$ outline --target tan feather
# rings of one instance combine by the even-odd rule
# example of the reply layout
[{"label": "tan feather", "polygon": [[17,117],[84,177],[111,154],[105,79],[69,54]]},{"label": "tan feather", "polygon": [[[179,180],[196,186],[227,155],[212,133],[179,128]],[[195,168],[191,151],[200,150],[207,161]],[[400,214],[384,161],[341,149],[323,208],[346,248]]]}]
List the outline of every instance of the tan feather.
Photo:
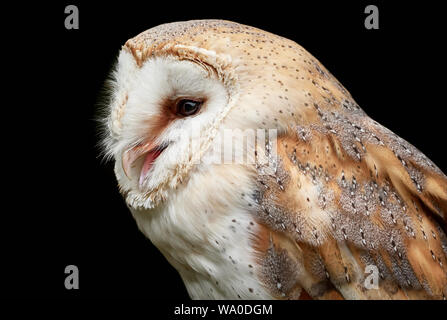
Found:
[{"label": "tan feather", "polygon": [[[293,241],[296,245],[285,245],[285,240],[279,241],[290,258],[301,254],[303,273],[297,275],[307,292],[314,298],[332,297],[334,291],[350,299],[400,299],[445,298],[447,287],[445,216],[447,178],[424,156],[415,148],[361,113],[353,116],[347,111],[321,104],[315,110],[322,114],[320,123],[314,122],[308,126],[292,127],[278,139],[278,168],[274,175],[259,174],[261,192],[259,199],[261,209],[258,214],[260,222],[270,230],[269,237]],[[366,289],[364,285],[366,265],[376,265],[380,273],[379,289]],[[325,123],[328,110],[339,120],[330,123],[330,130]],[[352,129],[342,126],[347,122]]]}]

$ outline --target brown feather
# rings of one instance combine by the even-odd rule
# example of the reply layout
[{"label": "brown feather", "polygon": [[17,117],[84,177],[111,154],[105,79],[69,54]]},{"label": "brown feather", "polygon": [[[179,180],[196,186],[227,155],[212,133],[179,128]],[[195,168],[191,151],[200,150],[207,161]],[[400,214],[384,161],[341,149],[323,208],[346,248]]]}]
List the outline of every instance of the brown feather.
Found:
[{"label": "brown feather", "polygon": [[[267,174],[259,169],[260,196],[258,201],[261,206],[257,214],[259,221],[271,230],[270,238],[280,240],[282,250],[287,250],[287,255],[296,257],[301,270],[295,275],[299,283],[312,298],[337,298],[339,294],[348,299],[443,299],[446,295],[447,286],[445,218],[447,180],[443,174],[415,148],[377,124],[360,126],[360,121],[351,119],[351,125],[365,141],[361,143],[346,132],[341,137],[337,132],[342,132],[335,122],[330,125],[336,130],[330,133],[322,124],[291,128],[277,140],[278,166],[275,174]],[[364,285],[365,277],[365,267],[370,264],[378,267],[380,276],[378,289],[366,289]],[[400,155],[396,143],[409,153]],[[374,135],[374,140],[367,141],[366,135]],[[323,273],[328,274],[328,279],[323,278]]]}]

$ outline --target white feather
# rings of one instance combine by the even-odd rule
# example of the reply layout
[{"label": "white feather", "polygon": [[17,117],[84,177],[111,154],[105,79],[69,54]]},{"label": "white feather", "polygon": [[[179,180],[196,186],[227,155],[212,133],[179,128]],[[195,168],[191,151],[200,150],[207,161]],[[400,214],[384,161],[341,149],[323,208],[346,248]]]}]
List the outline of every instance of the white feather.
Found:
[{"label": "white feather", "polygon": [[[216,145],[212,141],[218,136],[228,140],[221,134],[225,127],[224,119],[237,100],[237,92],[228,89],[217,77],[191,61],[179,61],[171,57],[159,57],[147,60],[141,68],[137,67],[132,56],[126,49],[120,55],[112,84],[113,92],[109,121],[110,134],[105,140],[106,152],[114,157],[116,174],[120,188],[123,193],[140,230],[156,245],[174,267],[179,271],[192,298],[211,298],[215,299],[232,298],[271,298],[258,279],[257,263],[253,248],[253,238],[257,231],[250,212],[256,206],[249,194],[254,188],[253,170],[249,167],[235,164],[217,165]],[[173,98],[182,96],[207,98],[204,108],[197,116],[174,120],[156,139],[159,144],[169,142],[169,146],[157,159],[145,181],[144,190],[139,190],[138,179],[126,177],[121,162],[123,152],[148,138],[146,133],[151,131],[151,119],[160,112],[160,104],[166,98]],[[198,129],[200,140],[194,136]],[[197,157],[202,159],[198,164]]]}]

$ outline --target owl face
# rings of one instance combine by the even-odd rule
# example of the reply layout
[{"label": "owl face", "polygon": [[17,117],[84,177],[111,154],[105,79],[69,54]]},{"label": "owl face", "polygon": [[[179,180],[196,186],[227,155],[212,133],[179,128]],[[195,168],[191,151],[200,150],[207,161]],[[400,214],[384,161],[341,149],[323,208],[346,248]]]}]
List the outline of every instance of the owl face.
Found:
[{"label": "owl face", "polygon": [[158,201],[166,197],[168,190],[173,188],[184,179],[198,155],[205,151],[206,145],[202,140],[207,141],[216,129],[216,123],[229,101],[228,92],[214,71],[190,60],[181,60],[172,56],[162,56],[147,60],[142,66],[138,66],[134,57],[127,49],[121,51],[111,84],[113,93],[111,106],[112,110],[111,115],[106,121],[111,134],[106,139],[107,149],[115,161],[115,171],[121,191],[126,197],[128,204],[132,206],[149,208],[155,206]]}]

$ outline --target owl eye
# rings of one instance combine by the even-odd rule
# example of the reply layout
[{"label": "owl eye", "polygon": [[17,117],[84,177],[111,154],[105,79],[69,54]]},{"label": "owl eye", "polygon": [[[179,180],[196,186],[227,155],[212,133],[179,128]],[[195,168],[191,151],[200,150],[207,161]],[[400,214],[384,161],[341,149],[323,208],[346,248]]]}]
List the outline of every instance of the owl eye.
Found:
[{"label": "owl eye", "polygon": [[177,102],[176,107],[176,113],[185,116],[189,116],[194,114],[198,112],[199,111],[202,104],[202,102],[189,99],[182,99]]}]

